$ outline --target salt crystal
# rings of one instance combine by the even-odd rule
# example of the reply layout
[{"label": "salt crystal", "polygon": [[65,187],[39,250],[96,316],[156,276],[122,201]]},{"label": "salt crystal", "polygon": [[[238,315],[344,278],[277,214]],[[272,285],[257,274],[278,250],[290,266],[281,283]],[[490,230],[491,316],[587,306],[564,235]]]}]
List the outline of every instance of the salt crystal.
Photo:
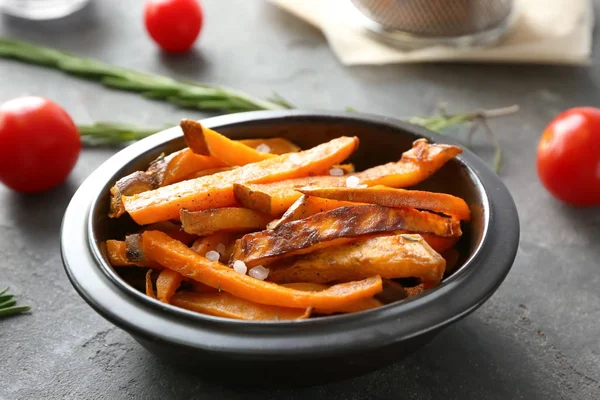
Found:
[{"label": "salt crystal", "polygon": [[226,250],[226,246],[222,243],[220,243],[216,246],[216,250],[219,254],[223,255],[224,254]]},{"label": "salt crystal", "polygon": [[256,147],[256,151],[260,152],[261,153],[269,153],[271,152],[271,148],[266,143],[262,143]]},{"label": "salt crystal", "polygon": [[247,267],[245,263],[244,262],[240,260],[236,260],[233,264],[233,268],[235,271],[236,272],[240,274],[245,275],[247,271]]},{"label": "salt crystal", "polygon": [[297,154],[293,153],[289,155],[289,160],[292,164],[296,165],[300,165],[301,163],[301,158]]},{"label": "salt crystal", "polygon": [[266,268],[261,265],[259,265],[249,270],[248,274],[255,279],[264,280],[268,277],[270,270]]},{"label": "salt crystal", "polygon": [[205,256],[206,258],[212,261],[219,261],[220,257],[220,256],[219,252],[212,250],[211,250],[207,252]]},{"label": "salt crystal", "polygon": [[345,171],[340,168],[334,167],[335,168],[331,168],[329,171],[330,176],[343,176]]},{"label": "salt crystal", "polygon": [[356,176],[349,176],[346,180],[346,186],[351,188],[355,188],[359,186],[360,182],[360,179]]}]

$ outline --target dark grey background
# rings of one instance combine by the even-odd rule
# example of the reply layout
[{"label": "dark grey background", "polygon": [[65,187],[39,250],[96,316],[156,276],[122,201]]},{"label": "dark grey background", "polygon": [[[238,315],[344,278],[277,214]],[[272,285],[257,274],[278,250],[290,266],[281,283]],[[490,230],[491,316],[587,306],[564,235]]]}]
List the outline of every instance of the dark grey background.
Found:
[{"label": "dark grey background", "polygon": [[[537,141],[546,123],[561,110],[575,105],[598,105],[600,72],[596,66],[570,67],[503,65],[415,65],[372,67],[344,67],[333,57],[321,33],[270,5],[249,0],[205,0],[206,24],[195,51],[183,57],[163,56],[147,38],[141,22],[142,1],[96,0],[93,6],[67,20],[29,24],[6,18],[0,20],[0,33],[56,46],[130,68],[231,86],[264,97],[276,91],[300,107],[338,110],[350,105],[360,110],[399,117],[433,112],[439,102],[448,102],[451,112],[519,103],[522,111],[515,117],[494,121],[492,126],[505,148],[505,166],[501,174],[517,202],[522,224],[522,238],[519,253],[511,273],[496,294],[477,312],[448,329],[423,350],[396,365],[364,377],[320,387],[286,391],[244,391],[211,383],[200,376],[182,376],[150,355],[123,332],[106,322],[78,297],[64,274],[59,255],[59,225],[65,208],[76,187],[115,150],[85,150],[68,183],[53,192],[38,196],[22,196],[0,187],[0,286],[7,285],[34,309],[31,314],[0,321],[0,399],[74,398],[79,399],[164,398],[303,398],[352,399],[357,398],[410,399],[600,399],[600,209],[576,209],[563,206],[548,195],[537,180],[534,161]],[[45,69],[0,59],[0,102],[26,93],[47,96],[64,106],[79,123],[105,120],[157,125],[176,122],[183,117],[200,118],[205,115],[108,89]],[[482,140],[478,150],[488,158],[491,149]]]}]

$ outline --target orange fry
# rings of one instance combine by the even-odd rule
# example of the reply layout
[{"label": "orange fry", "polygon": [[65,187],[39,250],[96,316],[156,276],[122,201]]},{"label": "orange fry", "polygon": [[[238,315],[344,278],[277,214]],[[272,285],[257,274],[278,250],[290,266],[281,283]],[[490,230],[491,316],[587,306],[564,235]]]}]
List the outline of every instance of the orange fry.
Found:
[{"label": "orange fry", "polygon": [[136,264],[131,262],[127,259],[126,252],[126,245],[124,241],[112,240],[107,240],[106,243],[107,254],[109,258],[110,264],[113,266],[135,266]]},{"label": "orange fry", "polygon": [[311,307],[331,309],[340,309],[361,299],[371,297],[380,292],[382,288],[381,278],[377,276],[360,281],[335,285],[320,292],[307,292],[286,288],[276,284],[264,281],[240,274],[233,269],[219,263],[211,261],[201,256],[180,242],[159,231],[145,231],[142,238],[144,252],[151,259],[168,268],[173,270],[188,278],[225,291],[233,295],[256,303],[295,308],[306,308]]},{"label": "orange fry", "polygon": [[301,196],[297,201],[292,204],[280,219],[268,224],[268,229],[274,229],[284,223],[303,219],[318,213],[328,211],[345,206],[362,205],[365,204],[326,199],[317,197]]},{"label": "orange fry", "polygon": [[145,259],[140,259],[136,261],[132,261],[128,259],[127,254],[127,246],[125,241],[113,240],[106,240],[106,248],[109,259],[110,264],[114,267],[135,266],[144,267],[148,267],[156,269],[160,269],[161,267],[155,263]]},{"label": "orange fry", "polygon": [[271,262],[281,258],[299,254],[306,254],[321,248],[330,246],[332,241],[337,240],[346,241],[364,236],[405,231],[419,233],[429,233],[439,236],[460,236],[460,224],[455,220],[427,212],[423,212],[410,208],[391,208],[373,205],[342,207],[329,211],[316,214],[306,219],[285,223],[273,230],[268,230],[247,234],[237,241],[233,256],[234,260],[244,261],[248,266],[254,266]]},{"label": "orange fry", "polygon": [[447,194],[413,190],[397,189],[380,186],[358,188],[338,187],[340,188],[328,188],[310,187],[297,190],[305,195],[334,200],[363,203],[375,204],[390,207],[411,207],[422,210],[428,210],[448,215],[461,220],[470,220],[470,211],[468,206],[463,199]]},{"label": "orange fry", "polygon": [[221,208],[198,211],[181,210],[180,217],[183,228],[186,232],[200,236],[209,235],[219,231],[236,232],[244,232],[260,230],[265,228],[267,224],[271,219],[269,216],[250,209],[234,207]]},{"label": "orange fry", "polygon": [[461,148],[453,145],[435,144],[429,144],[426,139],[418,139],[413,143],[413,147],[408,151],[403,154],[400,161],[377,166],[355,174],[360,180],[360,184],[366,184],[369,186],[381,185],[396,188],[403,188],[412,186],[422,182],[438,170],[447,162],[462,152]]},{"label": "orange fry", "polygon": [[125,208],[135,222],[141,225],[161,221],[178,218],[180,209],[187,209],[191,211],[231,206],[235,204],[233,185],[238,182],[270,182],[297,177],[305,176],[346,159],[358,146],[358,138],[341,137],[308,150],[297,153],[291,153],[278,156],[231,170],[178,183],[172,185],[130,196],[124,196],[122,200]]},{"label": "orange fry", "polygon": [[289,308],[255,303],[232,295],[222,291],[223,292],[202,293],[179,292],[172,299],[172,304],[179,307],[204,314],[241,320],[262,321],[270,321],[299,320],[309,318],[312,308],[303,309],[301,308]]},{"label": "orange fry", "polygon": [[157,296],[158,300],[169,304],[171,299],[179,287],[183,279],[183,277],[178,273],[174,271],[164,268],[160,273],[156,281]]},{"label": "orange fry", "polygon": [[[327,309],[314,309],[313,312],[317,314],[330,314],[338,312],[343,313],[351,313],[363,311],[379,307],[383,305],[383,303],[372,297],[363,299],[342,309],[335,310]],[[282,284],[282,286],[297,290],[310,291],[321,291],[327,289],[329,285],[314,283],[303,282],[301,283],[292,283]]]},{"label": "orange fry", "polygon": [[274,154],[260,152],[251,147],[237,141],[232,140],[211,129],[204,127],[200,122],[188,119],[184,119],[180,121],[180,126],[183,131],[186,143],[195,153],[205,155],[212,156],[220,160],[227,165],[234,166],[241,166],[275,157]]},{"label": "orange fry", "polygon": [[417,277],[434,282],[438,282],[442,279],[446,264],[444,259],[437,253],[418,235],[401,234],[392,236],[383,236],[364,239],[353,243],[319,250],[293,260],[286,264],[272,267],[268,279],[277,283],[300,282],[325,283],[340,281],[351,281],[363,279],[370,276],[378,275],[385,279]]}]

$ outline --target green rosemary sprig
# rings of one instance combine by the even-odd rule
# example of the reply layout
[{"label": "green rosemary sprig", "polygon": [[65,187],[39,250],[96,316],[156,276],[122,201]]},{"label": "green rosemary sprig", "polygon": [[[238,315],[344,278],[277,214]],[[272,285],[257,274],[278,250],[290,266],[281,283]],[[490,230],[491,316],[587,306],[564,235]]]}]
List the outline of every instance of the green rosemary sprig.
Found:
[{"label": "green rosemary sprig", "polygon": [[[237,112],[259,110],[290,109],[295,107],[275,92],[272,98],[266,100],[258,99],[238,90],[194,82],[182,81],[163,76],[140,72],[107,64],[97,60],[81,57],[62,51],[21,41],[0,37],[0,57],[16,59],[25,62],[49,67],[83,78],[98,81],[105,86],[122,90],[136,92],[147,98],[165,101],[183,107],[204,110],[216,110],[228,112]],[[495,146],[494,169],[499,172],[502,159],[502,149],[499,142],[487,124],[487,119],[511,114],[519,111],[517,106],[491,110],[480,110],[469,113],[451,115],[443,112],[439,115],[410,117],[407,121],[443,134],[449,128],[459,125],[470,124],[471,128],[468,137],[469,143],[475,131],[482,127]],[[92,125],[83,125],[79,127],[83,142],[89,145],[117,145],[139,140],[156,132],[160,129],[113,123],[100,122]],[[352,108],[347,108],[348,111],[357,111]]]},{"label": "green rosemary sprig", "polygon": [[50,67],[81,78],[98,81],[105,86],[122,90],[136,92],[147,98],[164,101],[183,107],[204,110],[215,110],[229,112],[293,108],[290,104],[278,95],[271,100],[259,99],[234,89],[193,82],[181,81],[167,77],[148,73],[144,73],[104,63],[100,61],[74,55],[67,52],[12,39],[0,37],[0,57],[16,59],[25,62]]},{"label": "green rosemary sprig", "polygon": [[5,290],[0,291],[0,318],[18,314],[31,310],[29,306],[18,306],[13,294],[8,294],[8,288],[3,289]]},{"label": "green rosemary sprig", "polygon": [[[494,168],[497,173],[500,169],[502,158],[502,149],[498,140],[487,124],[488,119],[512,114],[518,112],[518,106],[513,106],[502,108],[476,111],[468,113],[422,116],[406,118],[407,122],[422,126],[430,130],[443,134],[451,128],[466,124],[471,124],[467,144],[469,146],[473,135],[481,126],[489,137],[495,147]],[[161,128],[154,128],[125,124],[105,122],[101,122],[91,125],[78,125],[83,142],[88,145],[121,145],[140,140],[161,130]],[[346,108],[347,111],[356,112],[353,108]],[[162,129],[175,125],[166,125]]]},{"label": "green rosemary sprig", "polygon": [[161,130],[176,125],[166,125],[162,128],[154,128],[121,123],[103,122],[99,122],[91,125],[78,125],[78,129],[83,143],[88,146],[106,145],[107,146],[117,146],[137,141],[149,136]]}]

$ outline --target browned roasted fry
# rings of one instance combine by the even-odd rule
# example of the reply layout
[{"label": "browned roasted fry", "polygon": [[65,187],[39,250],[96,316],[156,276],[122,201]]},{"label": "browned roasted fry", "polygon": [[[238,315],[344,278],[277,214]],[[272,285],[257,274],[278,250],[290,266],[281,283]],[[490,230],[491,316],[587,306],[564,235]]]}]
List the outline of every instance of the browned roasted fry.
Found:
[{"label": "browned roasted fry", "polygon": [[398,231],[433,234],[437,236],[457,236],[461,234],[460,225],[456,220],[442,217],[438,215],[409,208],[393,208],[371,205],[361,206],[342,207],[329,211],[316,214],[308,218],[283,224],[274,230],[267,230],[245,235],[236,244],[232,259],[244,261],[248,266],[254,266],[269,263],[282,258],[294,255],[309,253],[318,249],[332,245],[331,241],[337,241],[336,244],[345,243],[363,236],[394,233]]},{"label": "browned roasted fry", "polygon": [[109,216],[113,218],[121,216],[125,211],[121,196],[130,196],[148,191],[187,179],[192,174],[201,171],[223,167],[225,166],[222,162],[215,158],[196,154],[189,149],[184,149],[161,158],[151,163],[147,171],[137,171],[119,180],[111,189],[110,211]]},{"label": "browned roasted fry", "polygon": [[306,319],[310,316],[312,309],[311,307],[305,309],[299,308],[292,308],[260,304],[234,296],[226,292],[205,292],[197,293],[185,292],[175,293],[171,300],[171,304],[183,308],[205,314],[222,317],[243,320],[263,321],[290,320]]},{"label": "browned roasted fry", "polygon": [[268,279],[277,283],[304,282],[320,283],[343,282],[363,279],[368,276],[379,275],[385,279],[389,279],[409,277],[417,277],[434,282],[439,282],[443,275],[445,267],[445,260],[437,253],[418,235],[399,234],[401,235],[375,237],[340,246],[322,249],[306,255],[291,260],[287,264],[272,267]]},{"label": "browned roasted fry", "polygon": [[230,207],[197,211],[193,211],[181,210],[180,217],[183,228],[186,232],[202,236],[209,235],[219,231],[230,232],[245,232],[264,229],[271,218],[268,216],[253,210],[242,208]]},{"label": "browned roasted fry", "polygon": [[268,229],[274,229],[284,223],[306,218],[320,212],[329,211],[344,206],[363,205],[360,203],[347,202],[327,199],[316,197],[302,196],[286,211],[280,219],[270,222],[267,226]]},{"label": "browned roasted fry", "polygon": [[[351,313],[363,311],[379,307],[379,306],[383,305],[381,301],[373,297],[361,299],[350,305],[337,309],[326,309],[320,308],[312,310],[316,314],[321,314],[326,315],[336,313]],[[308,291],[321,291],[329,288],[329,285],[314,283],[303,282],[299,283],[292,283],[282,284],[282,286],[297,290]]]},{"label": "browned roasted fry", "polygon": [[418,209],[432,211],[445,214],[461,220],[470,220],[470,211],[468,206],[463,199],[447,194],[421,191],[390,188],[382,186],[375,186],[373,187],[359,188],[337,187],[310,187],[297,189],[300,193],[310,196],[341,201],[375,204],[390,207],[412,207]]}]

